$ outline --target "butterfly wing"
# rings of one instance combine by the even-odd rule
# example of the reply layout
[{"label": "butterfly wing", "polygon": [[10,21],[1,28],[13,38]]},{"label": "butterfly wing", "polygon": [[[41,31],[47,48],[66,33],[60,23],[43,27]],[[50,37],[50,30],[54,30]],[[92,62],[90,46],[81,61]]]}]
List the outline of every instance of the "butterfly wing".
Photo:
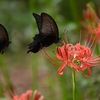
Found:
[{"label": "butterfly wing", "polygon": [[41,33],[41,29],[42,25],[41,16],[35,13],[33,13],[33,15],[36,21],[39,32],[40,33]]},{"label": "butterfly wing", "polygon": [[10,42],[9,39],[8,34],[4,26],[0,24],[0,52],[3,53],[4,53],[4,52],[6,48],[6,46],[7,48]]},{"label": "butterfly wing", "polygon": [[34,41],[28,45],[28,49],[30,49],[26,52],[29,53],[30,51],[36,53],[41,49],[41,42],[43,38],[44,37],[40,34],[36,34],[38,35],[35,35],[34,39],[33,37]]},{"label": "butterfly wing", "polygon": [[47,36],[51,36],[55,37],[55,41],[59,40],[58,37],[59,39],[59,34],[57,25],[53,18],[49,15],[45,13],[43,13],[41,14],[42,24],[41,31],[43,35]]},{"label": "butterfly wing", "polygon": [[59,34],[57,25],[53,18],[49,15],[45,13],[41,13],[41,16],[35,13],[33,13],[33,15],[36,21],[39,32],[39,34],[43,34],[45,36],[51,36],[55,37],[55,43],[57,41],[58,43],[59,38]]}]

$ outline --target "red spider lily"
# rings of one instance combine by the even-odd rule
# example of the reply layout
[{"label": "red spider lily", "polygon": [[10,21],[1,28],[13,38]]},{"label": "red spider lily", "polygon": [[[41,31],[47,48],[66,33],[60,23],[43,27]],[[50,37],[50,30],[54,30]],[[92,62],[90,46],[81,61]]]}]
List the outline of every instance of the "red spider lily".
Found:
[{"label": "red spider lily", "polygon": [[82,22],[80,23],[91,33],[97,36],[98,42],[100,39],[100,23],[97,23],[97,27],[91,27],[87,25]]},{"label": "red spider lily", "polygon": [[19,95],[14,95],[12,100],[30,100],[30,96],[32,95],[32,90],[28,90],[27,92],[22,94],[23,95],[17,96]]},{"label": "red spider lily", "polygon": [[85,5],[87,6],[87,9],[85,10],[83,10],[83,17],[88,20],[93,21],[94,21],[94,20],[96,16],[95,12],[94,12],[89,4]]},{"label": "red spider lily", "polygon": [[[92,51],[93,44],[96,43],[96,36],[93,41],[92,39],[92,35],[89,40],[86,42],[84,46],[83,46],[79,43],[78,43],[75,45],[63,42],[62,41],[62,46],[58,46],[56,50],[57,52],[55,56],[56,56],[56,58],[61,62],[57,64],[55,60],[54,60],[46,53],[44,49],[43,49],[45,54],[44,57],[51,63],[56,66],[61,66],[58,69],[58,71],[59,75],[63,75],[63,71],[62,71],[66,66],[70,66],[70,67],[75,69],[77,71],[83,71],[88,70],[88,74],[85,76],[88,77],[92,74],[91,73],[90,67],[95,66],[96,66],[100,65],[100,58],[99,56],[95,57],[93,57],[94,50]],[[95,45],[94,48],[95,50]]]},{"label": "red spider lily", "polygon": [[96,35],[98,40],[100,40],[100,20],[95,11],[91,6],[90,4],[87,4],[87,10],[84,10],[83,13],[84,19],[85,17],[85,23],[84,21],[80,21],[83,26],[84,27],[85,27],[88,32],[93,34]]},{"label": "red spider lily", "polygon": [[61,76],[63,73],[63,71],[62,71],[66,66],[70,66],[72,68],[76,69],[76,71],[83,71],[87,69],[88,71],[88,75],[87,73],[86,77],[89,77],[91,73],[90,67],[92,66],[96,66],[100,65],[100,58],[99,56],[95,57],[93,57],[93,55],[91,51],[91,48],[89,47],[80,45],[80,43],[77,43],[76,45],[68,44],[64,43],[66,42],[62,42],[62,46],[61,47],[57,47],[57,52],[56,57],[64,63],[59,67],[58,72]]},{"label": "red spider lily", "polygon": [[99,21],[100,21],[100,20],[97,15],[95,11],[90,4],[85,5],[87,6],[87,9],[85,10],[83,10],[83,16],[85,19],[90,21],[94,23],[96,20],[96,22]]},{"label": "red spider lily", "polygon": [[34,92],[34,99],[32,100],[44,100],[44,98],[45,97],[41,96],[40,91],[39,93],[36,89]]},{"label": "red spider lily", "polygon": [[37,91],[37,89],[34,93],[34,98],[32,98],[32,95],[33,91],[32,90],[28,90],[27,92],[20,95],[21,96],[15,95],[14,95],[12,100],[44,100],[44,98],[45,97],[41,96],[40,92]]}]

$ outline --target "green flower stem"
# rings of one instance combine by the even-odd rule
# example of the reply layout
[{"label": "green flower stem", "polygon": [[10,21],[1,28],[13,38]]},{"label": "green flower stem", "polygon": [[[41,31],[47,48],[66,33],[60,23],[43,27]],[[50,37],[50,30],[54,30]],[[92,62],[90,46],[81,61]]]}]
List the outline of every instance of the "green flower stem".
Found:
[{"label": "green flower stem", "polygon": [[75,77],[75,71],[72,67],[72,83],[73,95],[73,100],[76,100],[76,90]]}]

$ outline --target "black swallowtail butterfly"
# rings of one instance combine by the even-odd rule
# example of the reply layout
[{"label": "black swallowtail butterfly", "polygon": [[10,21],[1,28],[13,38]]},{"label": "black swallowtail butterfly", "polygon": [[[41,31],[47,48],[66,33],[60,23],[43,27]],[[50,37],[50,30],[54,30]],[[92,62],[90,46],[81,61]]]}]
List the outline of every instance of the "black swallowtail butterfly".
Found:
[{"label": "black swallowtail butterfly", "polygon": [[33,15],[36,21],[39,32],[39,34],[36,34],[34,38],[33,36],[33,42],[28,45],[28,49],[30,49],[26,52],[28,53],[31,52],[36,53],[41,49],[43,48],[41,47],[47,47],[54,43],[57,43],[58,42],[60,38],[59,37],[59,33],[58,28],[56,23],[52,17],[46,13],[41,13],[41,15],[39,15],[35,13],[33,13]]},{"label": "black swallowtail butterfly", "polygon": [[0,53],[2,53],[3,54],[8,46],[10,45],[8,44],[12,42],[10,41],[9,40],[9,39],[7,31],[4,26],[0,24]]}]

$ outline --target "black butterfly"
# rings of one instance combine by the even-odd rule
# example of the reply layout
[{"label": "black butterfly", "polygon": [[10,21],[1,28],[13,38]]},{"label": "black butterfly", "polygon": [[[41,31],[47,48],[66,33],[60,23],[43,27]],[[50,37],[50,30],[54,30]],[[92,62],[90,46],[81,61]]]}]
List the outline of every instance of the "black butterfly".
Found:
[{"label": "black butterfly", "polygon": [[3,54],[8,46],[10,45],[8,44],[12,42],[10,41],[9,40],[8,34],[4,26],[0,24],[0,53],[2,53]]},{"label": "black butterfly", "polygon": [[27,53],[32,52],[36,53],[41,49],[43,48],[41,47],[47,47],[54,43],[57,43],[58,42],[60,38],[59,39],[59,34],[57,25],[53,18],[49,15],[45,13],[41,13],[41,15],[39,15],[35,13],[33,13],[33,15],[36,21],[39,32],[39,34],[36,34],[34,38],[33,36],[33,42],[32,43],[28,45],[28,49],[29,49],[27,52]]}]

